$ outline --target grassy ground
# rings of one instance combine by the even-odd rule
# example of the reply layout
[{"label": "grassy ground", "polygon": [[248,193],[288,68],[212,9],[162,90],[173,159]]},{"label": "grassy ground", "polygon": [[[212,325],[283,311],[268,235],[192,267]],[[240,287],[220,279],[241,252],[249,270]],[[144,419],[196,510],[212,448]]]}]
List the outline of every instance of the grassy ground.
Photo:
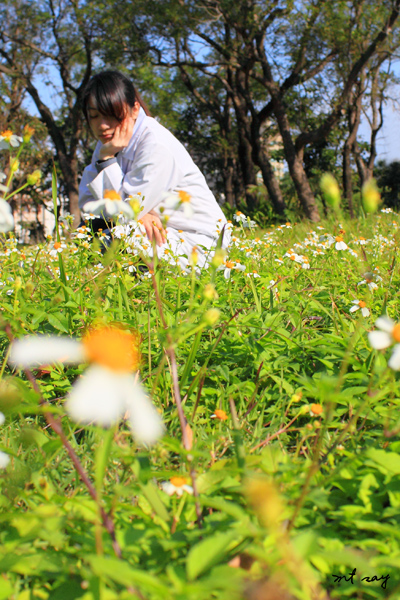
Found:
[{"label": "grassy ground", "polygon": [[[397,373],[387,366],[393,350],[374,351],[367,336],[383,313],[398,321],[399,272],[397,262],[400,220],[396,213],[384,213],[354,222],[287,225],[260,232],[235,224],[229,256],[199,274],[164,262],[150,266],[154,273],[136,271],[138,239],[125,234],[105,255],[83,235],[35,247],[20,249],[12,239],[3,242],[1,280],[2,353],[0,409],[5,414],[0,447],[11,459],[1,474],[0,600],[57,599],[107,600],[132,598],[223,599],[394,599],[400,596],[399,508],[400,504],[399,382]],[[107,429],[77,424],[66,414],[64,402],[73,382],[84,378],[87,366],[57,363],[24,371],[7,365],[9,339],[41,334],[81,338],[88,329],[118,323],[141,334],[140,381],[163,417],[166,433],[151,449],[135,440],[125,419]],[[65,433],[64,442],[51,426],[59,423]],[[117,402],[112,393],[104,402]]]}]

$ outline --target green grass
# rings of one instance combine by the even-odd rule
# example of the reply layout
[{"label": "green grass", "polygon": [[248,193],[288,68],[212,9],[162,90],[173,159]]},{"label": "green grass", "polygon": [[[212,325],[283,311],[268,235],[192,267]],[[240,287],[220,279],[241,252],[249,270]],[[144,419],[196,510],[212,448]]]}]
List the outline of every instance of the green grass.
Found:
[{"label": "green grass", "polygon": [[[3,354],[0,408],[7,418],[1,429],[0,447],[12,460],[1,473],[0,599],[96,600],[177,598],[182,600],[284,598],[284,590],[299,600],[322,598],[394,599],[400,596],[399,508],[400,504],[399,412],[400,394],[398,375],[386,366],[392,350],[373,351],[366,336],[382,313],[399,320],[399,274],[397,260],[400,221],[398,215],[381,213],[360,221],[337,223],[331,220],[317,225],[306,223],[256,233],[236,227],[229,259],[246,265],[246,271],[232,270],[229,280],[212,266],[197,276],[162,262],[157,265],[154,278],[137,277],[127,269],[140,259],[127,251],[129,240],[119,240],[103,257],[95,244],[87,249],[85,240],[69,240],[66,249],[54,259],[49,255],[51,244],[20,249],[12,238],[3,241],[1,277],[1,346]],[[67,417],[62,405],[73,381],[85,371],[85,365],[52,367],[33,371],[38,388],[36,392],[22,371],[13,371],[6,363],[9,338],[33,334],[62,335],[81,338],[87,328],[96,324],[122,323],[141,335],[141,380],[164,418],[166,434],[151,450],[136,445],[124,421],[109,432],[93,426],[81,427]],[[89,478],[96,482],[97,502],[91,498],[60,440],[48,424],[47,412],[60,419],[67,438]],[[160,484],[177,475],[196,487],[197,495],[167,496]],[[318,240],[324,234],[342,237],[354,254]],[[184,448],[176,401],[177,383],[187,424]],[[110,515],[115,531],[115,542],[101,522],[100,505]],[[349,312],[354,299],[364,301],[371,316]],[[348,575],[356,568],[353,580],[336,582],[333,575]],[[227,420],[211,418],[217,408],[226,412]],[[366,275],[377,287],[373,292],[363,283]],[[297,255],[306,257],[311,267],[306,269]],[[368,241],[362,246],[355,242],[362,236]]]}]

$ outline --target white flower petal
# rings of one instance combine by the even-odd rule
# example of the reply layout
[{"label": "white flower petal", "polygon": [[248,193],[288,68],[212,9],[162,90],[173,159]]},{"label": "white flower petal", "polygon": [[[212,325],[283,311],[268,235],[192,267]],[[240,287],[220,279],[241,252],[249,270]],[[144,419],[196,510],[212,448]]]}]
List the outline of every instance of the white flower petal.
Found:
[{"label": "white flower petal", "polygon": [[162,490],[170,496],[172,496],[175,492],[177,488],[170,482],[168,481],[164,481],[166,482],[162,482],[161,485]]},{"label": "white flower petal", "polygon": [[96,215],[100,215],[104,210],[105,204],[103,200],[99,200],[95,201],[90,201],[84,204],[82,208],[82,211]]},{"label": "white flower petal", "polygon": [[138,443],[153,444],[163,435],[164,429],[161,417],[140,383],[136,383],[133,376],[130,375],[125,381],[126,405],[128,412],[128,417],[132,433]]},{"label": "white flower petal", "polygon": [[363,307],[361,310],[362,314],[364,317],[368,317],[370,314],[370,312],[368,308],[367,307]]},{"label": "white flower petal", "polygon": [[111,216],[115,215],[121,212],[129,218],[132,219],[134,218],[134,214],[132,209],[129,204],[121,200],[112,200],[106,199],[105,204],[105,209],[107,214]]},{"label": "white flower petal", "polygon": [[14,228],[14,221],[10,205],[4,200],[0,198],[0,232],[3,233],[10,231]]},{"label": "white flower petal", "polygon": [[10,456],[2,451],[0,451],[0,468],[2,469],[6,468],[10,461]]},{"label": "white flower petal", "polygon": [[388,366],[392,369],[398,371],[396,370],[400,370],[400,344],[398,344],[394,346],[393,351],[391,357],[388,362]]},{"label": "white flower petal", "polygon": [[83,345],[78,341],[67,337],[47,336],[41,335],[39,336],[29,336],[14,341],[11,346],[9,361],[13,366],[22,367],[27,367],[52,364],[60,362],[66,364],[86,362]]},{"label": "white flower petal", "polygon": [[349,311],[351,313],[355,312],[356,311],[360,309],[358,308],[360,308],[358,304],[353,306],[352,306]]},{"label": "white flower petal", "polygon": [[70,416],[75,422],[88,424],[93,423],[105,427],[107,427],[117,422],[123,415],[126,408],[124,400],[124,379],[128,376],[115,373],[111,370],[95,365],[88,368],[85,372],[74,384],[65,404],[66,410]]},{"label": "white flower petal", "polygon": [[0,426],[4,424],[5,420],[5,416],[1,411],[0,413]]},{"label": "white flower petal", "polygon": [[370,344],[373,348],[378,350],[387,348],[391,345],[392,341],[391,336],[387,333],[383,331],[373,331],[368,334]]},{"label": "white flower petal", "polygon": [[189,202],[185,202],[184,204],[183,202],[183,211],[186,218],[190,218],[193,216],[194,212],[192,207]]},{"label": "white flower petal", "polygon": [[393,320],[386,316],[382,316],[377,319],[375,323],[376,326],[383,331],[388,333],[391,334],[395,325],[395,323]]}]

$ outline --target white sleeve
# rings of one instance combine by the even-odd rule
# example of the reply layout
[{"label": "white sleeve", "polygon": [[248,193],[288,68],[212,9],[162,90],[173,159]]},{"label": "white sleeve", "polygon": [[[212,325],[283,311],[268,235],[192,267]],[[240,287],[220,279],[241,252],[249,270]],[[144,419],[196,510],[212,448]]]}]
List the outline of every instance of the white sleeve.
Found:
[{"label": "white sleeve", "polygon": [[102,144],[98,143],[94,152],[91,164],[85,168],[79,186],[79,207],[82,209],[87,202],[95,200],[101,200],[104,196],[104,190],[113,190],[120,192],[123,180],[123,173],[116,159],[113,159],[112,164],[103,168],[96,167],[96,162],[99,158],[99,150]]},{"label": "white sleeve", "polygon": [[182,172],[178,165],[178,161],[169,148],[158,141],[153,133],[149,132],[141,140],[136,152],[131,168],[127,173],[123,181],[122,187],[124,196],[134,195],[140,193],[144,199],[142,212],[138,216],[138,218],[149,212],[162,202],[166,193],[173,191],[182,179]]},{"label": "white sleeve", "polygon": [[134,159],[125,177],[119,163],[115,162],[98,172],[95,164],[98,152],[97,147],[91,164],[84,170],[79,189],[79,204],[81,208],[88,201],[103,199],[104,190],[112,189],[118,192],[123,199],[139,193],[144,200],[143,209],[138,218],[149,212],[161,203],[167,193],[177,188],[178,183],[182,178],[182,172],[178,165],[178,161],[169,148],[158,141],[154,133],[148,132],[142,137],[135,153]]}]

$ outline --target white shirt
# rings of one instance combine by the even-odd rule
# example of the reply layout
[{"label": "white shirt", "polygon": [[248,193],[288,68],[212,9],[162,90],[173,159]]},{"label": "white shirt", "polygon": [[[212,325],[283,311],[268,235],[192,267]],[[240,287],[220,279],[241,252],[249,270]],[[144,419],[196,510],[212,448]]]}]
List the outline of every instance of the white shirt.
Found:
[{"label": "white shirt", "polygon": [[[168,229],[181,230],[185,233],[206,235],[214,240],[226,222],[225,216],[208,186],[203,175],[181,143],[165,128],[153,118],[146,115],[141,107],[129,144],[106,167],[96,166],[102,144],[98,143],[94,152],[92,162],[84,171],[79,188],[79,206],[82,208],[86,202],[102,199],[104,191],[112,189],[118,192],[123,199],[139,193],[143,199],[143,208],[138,218],[153,210],[160,214],[160,208],[164,207],[162,214],[168,216]],[[187,192],[191,196],[190,203],[194,214],[189,218],[185,215],[181,206],[177,209],[165,205],[164,201],[167,193],[179,191]],[[226,247],[229,235],[225,235],[223,246]]]}]

